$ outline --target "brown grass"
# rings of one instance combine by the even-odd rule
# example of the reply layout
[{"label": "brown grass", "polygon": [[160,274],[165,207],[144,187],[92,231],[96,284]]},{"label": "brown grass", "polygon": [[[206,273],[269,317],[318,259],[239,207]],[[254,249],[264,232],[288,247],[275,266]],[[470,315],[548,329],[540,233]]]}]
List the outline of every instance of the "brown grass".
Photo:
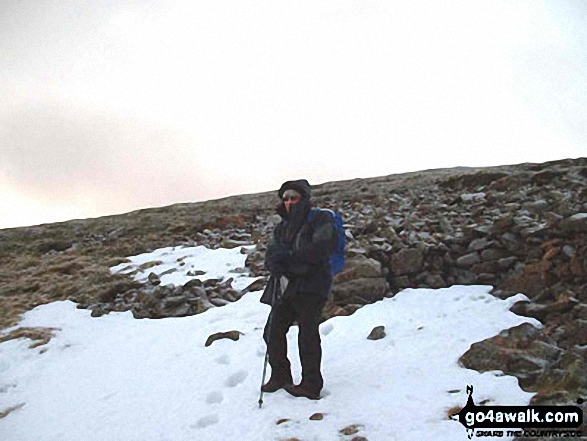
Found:
[{"label": "brown grass", "polygon": [[55,334],[55,332],[61,330],[58,328],[34,327],[22,327],[14,330],[4,335],[0,336],[0,343],[21,338],[27,338],[34,341],[28,347],[32,349],[47,344]]},{"label": "brown grass", "polygon": [[23,406],[24,408],[25,403],[20,403],[20,404],[8,408],[3,411],[0,411],[0,419],[2,419],[9,415],[12,412],[21,409]]}]

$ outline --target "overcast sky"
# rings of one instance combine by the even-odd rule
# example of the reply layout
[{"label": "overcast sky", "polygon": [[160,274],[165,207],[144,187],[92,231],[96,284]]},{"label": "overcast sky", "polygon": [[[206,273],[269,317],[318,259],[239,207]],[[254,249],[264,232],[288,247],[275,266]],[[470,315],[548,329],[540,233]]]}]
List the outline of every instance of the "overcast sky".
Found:
[{"label": "overcast sky", "polygon": [[0,9],[0,228],[28,225],[126,212],[136,209],[277,189],[284,180],[306,177],[311,184],[442,167],[498,165],[587,156],[587,1],[459,1],[299,0],[288,2],[270,0],[159,1],[1,0]]}]

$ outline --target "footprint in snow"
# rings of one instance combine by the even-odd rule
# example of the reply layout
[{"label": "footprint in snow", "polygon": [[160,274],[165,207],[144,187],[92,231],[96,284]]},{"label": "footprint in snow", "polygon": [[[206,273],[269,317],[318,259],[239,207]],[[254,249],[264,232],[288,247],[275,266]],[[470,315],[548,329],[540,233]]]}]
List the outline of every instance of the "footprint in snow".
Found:
[{"label": "footprint in snow", "polygon": [[244,370],[242,370],[233,374],[229,377],[226,379],[225,383],[224,383],[226,387],[234,387],[240,384],[247,378],[248,374],[248,372]]},{"label": "footprint in snow", "polygon": [[219,416],[216,414],[212,414],[203,417],[198,420],[197,423],[191,425],[190,427],[196,429],[201,429],[218,423],[219,421]]},{"label": "footprint in snow", "polygon": [[331,323],[326,323],[320,327],[320,333],[322,336],[326,336],[331,333],[334,328],[334,325]]},{"label": "footprint in snow", "polygon": [[217,404],[222,402],[224,397],[223,398],[223,393],[220,391],[216,390],[209,393],[206,398],[206,403],[209,404]]},{"label": "footprint in snow", "polygon": [[215,362],[218,364],[225,365],[229,365],[230,363],[230,359],[228,355],[227,354],[223,354],[215,359]]}]

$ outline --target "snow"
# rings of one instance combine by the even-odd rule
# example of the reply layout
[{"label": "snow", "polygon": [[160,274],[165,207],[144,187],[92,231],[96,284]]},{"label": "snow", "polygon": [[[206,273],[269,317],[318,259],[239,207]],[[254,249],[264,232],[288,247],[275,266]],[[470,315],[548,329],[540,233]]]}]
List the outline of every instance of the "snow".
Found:
[{"label": "snow", "polygon": [[[325,386],[320,401],[292,397],[283,390],[265,395],[262,409],[258,404],[265,349],[261,334],[270,308],[259,302],[260,292],[250,292],[236,302],[192,317],[135,320],[130,312],[114,313],[96,318],[67,300],[37,307],[25,314],[19,326],[61,328],[47,345],[29,349],[30,340],[21,339],[0,343],[0,411],[24,404],[0,420],[0,437],[3,441],[136,440],[152,441],[231,440],[351,440],[338,432],[351,424],[360,424],[358,435],[373,441],[428,439],[453,441],[468,439],[464,426],[447,418],[448,409],[466,404],[466,385],[474,385],[476,403],[488,399],[495,405],[527,405],[532,395],[521,390],[516,379],[497,371],[480,373],[458,366],[458,359],[473,343],[494,336],[502,330],[526,322],[541,326],[536,320],[515,315],[509,309],[513,303],[527,298],[520,294],[503,301],[489,294],[490,286],[455,286],[443,289],[407,289],[390,298],[362,308],[350,317],[335,317],[321,324]],[[160,273],[174,265],[179,270],[166,283],[183,282],[177,258],[187,254],[185,262],[216,277],[235,277],[230,271],[245,264],[241,249],[215,250],[176,247],[131,258],[133,268],[142,263],[161,259]],[[290,358],[296,382],[300,377],[296,327],[292,327],[288,336]],[[210,333],[237,330],[243,333],[238,341],[218,340],[208,347],[203,346]],[[366,339],[373,327],[384,324],[387,337],[374,342]],[[324,420],[312,421],[308,418],[316,412],[324,413]],[[254,279],[243,276],[235,278],[243,285]],[[287,422],[277,425],[278,420],[288,418]]]},{"label": "snow", "polygon": [[462,200],[466,202],[470,201],[474,201],[478,200],[483,199],[485,198],[486,194],[482,192],[478,193],[467,193],[463,194],[460,196]]},{"label": "snow", "polygon": [[[122,263],[109,269],[114,273],[127,274],[133,274],[134,281],[147,282],[149,273],[153,272],[159,276],[162,285],[171,285],[180,286],[193,279],[207,280],[214,279],[233,278],[232,286],[238,290],[245,288],[257,278],[250,278],[244,273],[236,273],[245,268],[246,253],[254,249],[255,245],[229,249],[221,248],[213,250],[209,249],[204,246],[188,247],[183,246],[162,248],[152,252],[128,257],[129,263]],[[198,270],[206,273],[197,276],[188,274]]]},{"label": "snow", "polygon": [[570,217],[573,220],[578,220],[587,219],[587,213],[578,213]]}]

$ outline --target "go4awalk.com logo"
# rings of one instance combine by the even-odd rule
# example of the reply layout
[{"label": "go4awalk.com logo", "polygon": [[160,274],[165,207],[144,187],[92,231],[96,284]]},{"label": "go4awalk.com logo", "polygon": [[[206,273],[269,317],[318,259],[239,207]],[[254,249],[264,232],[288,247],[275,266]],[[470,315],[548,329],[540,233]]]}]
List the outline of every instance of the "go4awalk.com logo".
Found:
[{"label": "go4awalk.com logo", "polygon": [[[577,406],[476,406],[472,398],[473,386],[467,386],[468,399],[466,404],[452,419],[460,422],[467,430],[469,440],[474,436],[479,437],[489,436],[493,437],[512,436],[565,438],[582,438],[582,433],[578,429],[583,421],[583,413],[581,408]],[[583,400],[578,398],[577,403],[582,404]]]}]

